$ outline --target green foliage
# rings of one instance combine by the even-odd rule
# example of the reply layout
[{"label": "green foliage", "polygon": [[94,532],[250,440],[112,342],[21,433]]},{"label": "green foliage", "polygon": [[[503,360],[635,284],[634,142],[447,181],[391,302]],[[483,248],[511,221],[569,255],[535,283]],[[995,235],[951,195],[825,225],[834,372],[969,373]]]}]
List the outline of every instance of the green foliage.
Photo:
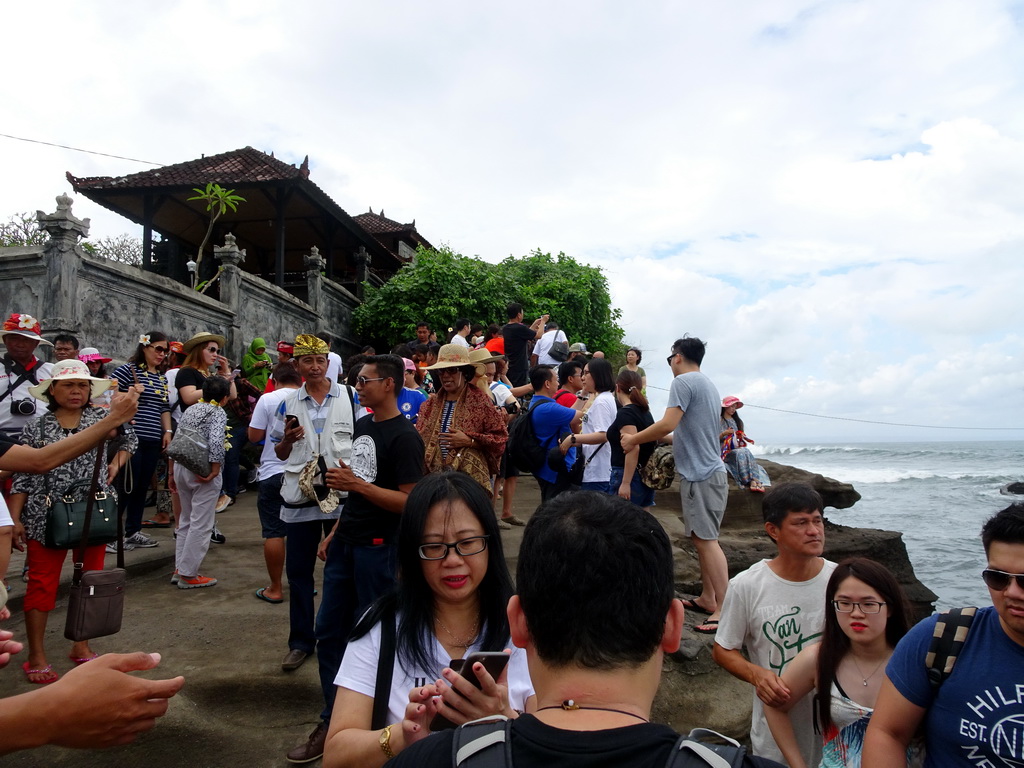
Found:
[{"label": "green foliage", "polygon": [[42,245],[49,239],[45,231],[40,230],[35,216],[26,212],[11,215],[7,221],[0,224],[0,247],[8,247]]},{"label": "green foliage", "polygon": [[188,198],[189,201],[201,201],[206,203],[206,211],[212,214],[204,237],[199,247],[196,259],[196,274],[199,274],[199,266],[202,261],[205,247],[211,235],[216,221],[229,210],[233,212],[237,211],[238,204],[246,201],[244,197],[235,194],[235,190],[227,190],[214,183],[208,183],[205,188],[194,188],[195,196]]},{"label": "green foliage", "polygon": [[476,322],[505,324],[507,303],[516,302],[523,304],[526,323],[547,312],[566,331],[571,341],[584,341],[590,350],[601,349],[612,355],[622,348],[623,330],[617,325],[621,312],[612,307],[606,279],[599,268],[581,264],[563,253],[553,257],[538,250],[523,258],[508,258],[498,264],[463,256],[446,247],[439,249],[419,249],[415,263],[405,265],[380,289],[367,284],[364,303],[354,312],[354,330],[382,350],[415,337],[415,324],[422,320],[428,322],[442,341],[458,318],[466,317]]}]

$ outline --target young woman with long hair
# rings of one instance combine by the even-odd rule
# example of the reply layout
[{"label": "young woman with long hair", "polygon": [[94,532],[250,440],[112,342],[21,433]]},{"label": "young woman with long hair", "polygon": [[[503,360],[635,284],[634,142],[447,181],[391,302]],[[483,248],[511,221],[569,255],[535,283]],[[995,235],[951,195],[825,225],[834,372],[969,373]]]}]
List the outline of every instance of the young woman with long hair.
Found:
[{"label": "young woman with long hair", "polygon": [[639,449],[626,454],[622,450],[620,439],[622,434],[635,434],[655,423],[647,400],[642,391],[643,387],[640,374],[623,368],[616,379],[616,394],[620,407],[612,424],[607,431],[607,437],[611,452],[611,466],[608,493],[622,497],[645,509],[654,505],[654,491],[641,480],[639,470],[654,452],[656,446],[654,442],[642,444]]}]

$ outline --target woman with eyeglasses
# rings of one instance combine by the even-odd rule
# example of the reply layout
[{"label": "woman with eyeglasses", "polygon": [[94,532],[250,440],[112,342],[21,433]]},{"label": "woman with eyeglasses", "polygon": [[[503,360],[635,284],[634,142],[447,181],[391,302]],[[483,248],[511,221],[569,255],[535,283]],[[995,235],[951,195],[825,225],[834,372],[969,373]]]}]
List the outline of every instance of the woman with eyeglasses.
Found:
[{"label": "woman with eyeglasses", "polygon": [[[866,558],[848,558],[837,565],[826,587],[826,617],[821,643],[803,649],[786,667],[781,679],[790,691],[789,704],[779,708],[765,706],[765,716],[775,741],[791,768],[807,768],[797,744],[788,712],[789,708],[812,690],[816,690],[815,705],[816,730],[821,734],[823,745],[822,768],[860,768],[864,736],[885,674],[885,667],[898,641],[907,633],[911,624],[910,611],[904,593],[892,573],[881,564]],[[908,765],[915,765],[918,756],[912,748],[908,753]]]},{"label": "woman with eyeglasses", "polygon": [[[410,493],[400,522],[398,538],[399,581],[395,591],[378,601],[358,623],[350,639],[336,681],[338,692],[324,753],[324,768],[380,766],[407,746],[430,735],[430,724],[438,713],[455,725],[496,713],[512,718],[533,708],[533,691],[523,649],[513,648],[506,670],[495,679],[478,663],[472,671],[482,683],[479,690],[450,668],[450,660],[461,659],[476,651],[501,651],[512,648],[505,608],[513,589],[489,496],[473,478],[463,472],[447,471],[426,476]],[[394,668],[385,690],[377,690],[384,621],[395,624]],[[373,723],[375,696],[385,697],[387,714]]]},{"label": "woman with eyeglasses", "polygon": [[[151,331],[139,337],[137,347],[127,363],[115,369],[112,375],[117,382],[119,392],[127,392],[131,387],[139,392],[139,408],[132,424],[138,439],[138,449],[132,456],[129,469],[121,473],[119,491],[119,511],[124,517],[124,549],[156,547],[159,543],[141,531],[146,498],[162,453],[169,443],[172,435],[168,387],[162,368],[170,343],[166,335],[158,331]],[[116,542],[107,546],[107,552],[117,553]]]}]

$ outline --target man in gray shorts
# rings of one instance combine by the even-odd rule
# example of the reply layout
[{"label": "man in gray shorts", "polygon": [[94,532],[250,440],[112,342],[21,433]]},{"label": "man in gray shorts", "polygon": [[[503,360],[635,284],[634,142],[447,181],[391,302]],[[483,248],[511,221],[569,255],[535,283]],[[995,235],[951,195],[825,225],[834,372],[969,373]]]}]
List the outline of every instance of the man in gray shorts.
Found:
[{"label": "man in gray shorts", "polygon": [[721,522],[724,515],[728,492],[727,477],[719,446],[721,399],[716,387],[700,370],[706,346],[700,339],[686,336],[675,341],[668,362],[674,375],[664,416],[653,425],[634,435],[621,435],[623,451],[628,452],[640,444],[657,440],[672,432],[673,452],[677,472],[681,478],[683,522],[697,552],[702,578],[702,593],[694,600],[684,600],[685,608],[710,615],[703,625],[696,626],[696,631],[708,634],[715,632],[728,584],[727,561],[718,541]]}]

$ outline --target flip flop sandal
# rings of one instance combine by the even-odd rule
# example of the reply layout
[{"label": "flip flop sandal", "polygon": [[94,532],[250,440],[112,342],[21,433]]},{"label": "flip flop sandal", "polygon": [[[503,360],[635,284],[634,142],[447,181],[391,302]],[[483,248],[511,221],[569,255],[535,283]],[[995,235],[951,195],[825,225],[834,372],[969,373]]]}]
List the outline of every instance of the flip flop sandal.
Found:
[{"label": "flip flop sandal", "polygon": [[695,632],[703,634],[715,634],[718,628],[719,622],[718,620],[707,620],[704,624],[693,627]]},{"label": "flip flop sandal", "polygon": [[707,609],[697,603],[692,599],[685,598],[681,600],[685,610],[698,613],[705,615],[710,615],[714,612]]},{"label": "flip flop sandal", "polygon": [[281,599],[274,599],[270,598],[265,595],[265,587],[255,590],[255,596],[259,599],[272,604],[279,604],[284,602],[283,598]]},{"label": "flip flop sandal", "polygon": [[70,656],[68,657],[77,667],[87,662],[99,657],[99,653],[94,653],[90,656],[86,657],[78,657]]},{"label": "flip flop sandal", "polygon": [[[30,662],[23,662],[22,668],[29,683],[41,685],[49,684],[55,682],[59,679],[59,674],[55,672],[49,664],[42,668],[38,669],[30,669]],[[30,675],[51,675],[47,679],[39,680],[33,680]]]},{"label": "flip flop sandal", "polygon": [[172,522],[162,522],[154,520],[147,520],[142,522],[141,527],[146,528],[153,528],[166,529],[171,527]]}]

